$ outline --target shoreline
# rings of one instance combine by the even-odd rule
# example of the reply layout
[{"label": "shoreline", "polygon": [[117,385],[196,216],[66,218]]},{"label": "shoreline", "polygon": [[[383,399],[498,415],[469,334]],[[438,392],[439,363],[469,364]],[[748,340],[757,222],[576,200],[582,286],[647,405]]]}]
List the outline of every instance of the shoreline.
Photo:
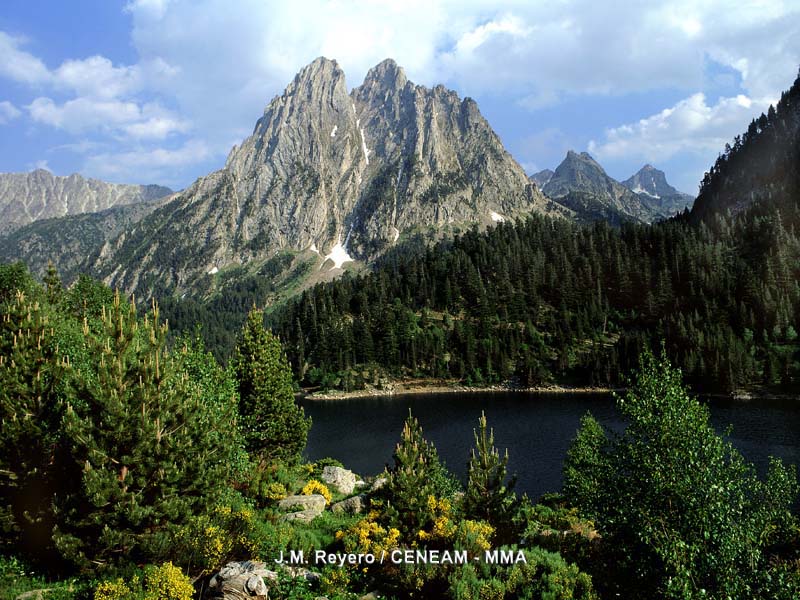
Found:
[{"label": "shoreline", "polygon": [[558,385],[530,387],[524,388],[501,385],[475,387],[456,383],[448,384],[444,382],[439,382],[427,385],[421,382],[399,382],[393,389],[368,389],[346,392],[342,391],[328,392],[310,392],[303,390],[297,395],[300,399],[316,401],[331,401],[374,397],[372,398],[403,396],[419,394],[482,393],[513,392],[539,394],[551,393],[556,394],[607,394],[624,391],[624,388],[612,388],[581,386],[574,387]]},{"label": "shoreline", "polygon": [[[421,394],[443,394],[506,393],[511,392],[535,394],[608,394],[625,392],[627,388],[621,387],[614,388],[608,387],[554,385],[527,387],[516,387],[500,384],[489,386],[468,386],[454,381],[450,382],[446,381],[409,380],[394,382],[392,389],[381,389],[371,388],[347,392],[341,391],[333,391],[325,392],[302,389],[294,396],[299,399],[314,401],[332,401],[362,398],[388,398]],[[743,403],[763,400],[784,401],[800,401],[800,395],[789,392],[775,392],[756,388],[748,390],[738,390],[728,393],[705,393],[690,389],[691,394],[702,398],[733,401]]]}]

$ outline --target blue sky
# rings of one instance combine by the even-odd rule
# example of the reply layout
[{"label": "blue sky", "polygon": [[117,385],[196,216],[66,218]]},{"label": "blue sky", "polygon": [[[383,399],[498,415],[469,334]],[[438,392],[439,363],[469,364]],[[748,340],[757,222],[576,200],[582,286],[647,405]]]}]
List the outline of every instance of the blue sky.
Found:
[{"label": "blue sky", "polygon": [[74,172],[116,182],[159,183],[178,189],[222,165],[230,148],[248,135],[270,98],[280,93],[298,70],[320,54],[339,61],[352,88],[360,83],[369,68],[388,56],[398,61],[412,81],[426,85],[441,83],[474,98],[511,153],[529,172],[557,166],[568,149],[591,152],[614,178],[625,179],[646,162],[663,169],[674,186],[691,193],[723,146],[792,84],[800,64],[800,2],[705,0],[599,2],[595,0],[530,1],[380,0],[295,0],[291,3],[260,0],[84,0],[77,2],[4,0],[0,20],[0,171],[23,171],[42,166],[61,176]]}]

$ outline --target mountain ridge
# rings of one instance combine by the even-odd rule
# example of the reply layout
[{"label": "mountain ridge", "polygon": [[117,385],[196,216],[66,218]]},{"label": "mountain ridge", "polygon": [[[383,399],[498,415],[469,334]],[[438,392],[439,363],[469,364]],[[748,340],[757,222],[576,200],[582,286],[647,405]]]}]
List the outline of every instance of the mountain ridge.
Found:
[{"label": "mountain ridge", "polygon": [[27,173],[0,173],[0,236],[8,234],[37,220],[99,211],[116,206],[152,201],[172,194],[172,190],[163,186],[153,185],[115,184],[74,173],[68,176],[57,176],[44,169],[37,169]]},{"label": "mountain ridge", "polygon": [[248,138],[231,150],[223,168],[199,179],[108,245],[90,268],[110,284],[145,297],[160,292],[209,291],[205,276],[232,266],[252,265],[282,251],[317,253],[322,263],[339,267],[352,260],[372,260],[408,233],[426,229],[441,230],[478,224],[484,226],[534,213],[568,217],[571,211],[545,198],[503,146],[473,101],[441,86],[430,88],[413,84],[390,58],[370,69],[363,83],[348,93],[344,73],[335,61],[319,57],[300,71],[281,94],[271,100]]}]

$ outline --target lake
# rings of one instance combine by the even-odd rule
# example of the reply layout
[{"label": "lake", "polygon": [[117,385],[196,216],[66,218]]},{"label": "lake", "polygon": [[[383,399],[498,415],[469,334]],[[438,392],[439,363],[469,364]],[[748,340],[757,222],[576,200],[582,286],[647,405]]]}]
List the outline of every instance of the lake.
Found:
[{"label": "lake", "polygon": [[[463,479],[474,440],[473,436],[481,411],[485,411],[490,427],[494,429],[496,447],[509,450],[509,472],[518,475],[517,489],[535,499],[545,492],[559,491],[561,483],[561,465],[582,417],[588,410],[605,426],[621,431],[624,425],[609,394],[556,394],[509,392],[398,395],[394,397],[374,397],[329,401],[302,400],[306,413],[313,418],[306,454],[311,461],[326,457],[336,458],[357,473],[367,476],[376,474],[392,461],[392,454],[409,409],[419,420],[426,438],[434,443],[441,457],[450,469]],[[719,432],[729,425],[733,427],[731,441],[762,474],[766,471],[769,455],[800,465],[800,401],[761,400],[748,402],[709,399],[713,423]]]}]

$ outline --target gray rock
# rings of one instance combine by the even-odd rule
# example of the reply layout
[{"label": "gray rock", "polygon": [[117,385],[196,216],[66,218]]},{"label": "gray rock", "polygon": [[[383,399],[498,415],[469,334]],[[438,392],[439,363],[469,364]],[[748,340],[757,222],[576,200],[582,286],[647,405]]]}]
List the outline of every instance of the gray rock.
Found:
[{"label": "gray rock", "polygon": [[307,509],[307,510],[292,512],[281,516],[280,519],[282,521],[293,521],[310,522],[317,517],[321,515],[323,511],[320,511]]},{"label": "gray rock", "polygon": [[149,201],[169,195],[173,192],[168,188],[152,185],[147,186],[118,184],[110,183],[94,179],[88,179],[76,174],[65,177],[55,176],[45,169],[38,169],[28,173],[0,173],[0,235],[5,235],[25,225],[38,220],[77,214],[95,212],[117,206]]},{"label": "gray rock", "polygon": [[366,501],[368,497],[364,494],[360,494],[335,503],[331,506],[331,510],[336,513],[344,512],[350,514],[361,514],[365,509],[367,505]]},{"label": "gray rock", "polygon": [[16,600],[42,600],[47,592],[52,590],[49,588],[43,588],[25,592],[20,594],[16,598]]},{"label": "gray rock", "polygon": [[268,599],[268,589],[264,580],[275,574],[266,568],[265,562],[257,562],[245,561],[228,563],[215,575],[211,579],[206,597],[227,600],[248,600],[253,598],[264,600]]},{"label": "gray rock", "polygon": [[353,472],[336,466],[326,466],[323,470],[321,478],[324,482],[334,487],[341,493],[347,495],[351,494],[355,488],[356,478]]},{"label": "gray rock", "polygon": [[430,88],[413,84],[395,62],[388,59],[370,70],[362,84],[351,91],[337,62],[320,57],[301,70],[281,95],[272,99],[250,136],[232,149],[223,168],[200,179],[106,246],[90,268],[110,284],[146,300],[154,279],[169,293],[206,293],[214,286],[213,269],[260,263],[280,252],[304,252],[319,265],[313,272],[342,272],[325,256],[342,247],[353,259],[370,262],[394,245],[406,232],[423,230],[431,239],[467,225],[492,226],[496,221],[523,218],[532,212],[564,217],[572,212],[546,199],[504,147],[473,101],[441,86]]},{"label": "gray rock", "polygon": [[289,496],[281,500],[278,505],[281,510],[287,510],[296,509],[316,511],[320,515],[324,510],[327,502],[323,496],[319,494],[312,494],[308,495],[295,495]]},{"label": "gray rock", "polygon": [[380,489],[385,486],[388,481],[387,477],[383,476],[379,476],[374,479],[370,488],[370,492],[374,492]]}]

